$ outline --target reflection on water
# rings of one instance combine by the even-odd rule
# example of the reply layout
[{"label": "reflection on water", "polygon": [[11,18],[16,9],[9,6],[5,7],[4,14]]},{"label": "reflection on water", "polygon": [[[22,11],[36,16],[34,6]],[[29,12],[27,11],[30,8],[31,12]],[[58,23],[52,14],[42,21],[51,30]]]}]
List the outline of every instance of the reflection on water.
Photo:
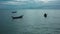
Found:
[{"label": "reflection on water", "polygon": [[[30,9],[31,10],[28,9],[26,10],[18,10],[17,13],[13,14],[11,12],[13,11],[9,10],[11,11],[7,10],[3,11],[5,10],[1,10],[0,15],[1,19],[0,17],[0,34],[60,34],[60,10],[45,10],[33,9],[34,10]],[[23,14],[25,16],[21,19],[16,19],[14,20],[10,17],[13,16],[19,16]],[[47,18],[44,18],[44,13],[47,13],[48,14]]]}]

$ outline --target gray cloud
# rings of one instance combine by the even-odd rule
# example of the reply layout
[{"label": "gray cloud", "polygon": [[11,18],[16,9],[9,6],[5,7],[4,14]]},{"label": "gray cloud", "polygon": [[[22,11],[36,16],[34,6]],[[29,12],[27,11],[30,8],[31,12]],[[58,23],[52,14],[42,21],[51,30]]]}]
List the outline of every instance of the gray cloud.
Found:
[{"label": "gray cloud", "polygon": [[0,7],[1,7],[5,8],[3,7],[7,8],[5,7],[9,8],[13,8],[11,7],[16,8],[14,7],[19,8],[55,8],[53,9],[58,8],[56,9],[60,8],[60,0],[52,0],[46,3],[45,3],[41,1],[33,0],[9,0],[3,1],[5,0],[2,1],[0,0]]}]

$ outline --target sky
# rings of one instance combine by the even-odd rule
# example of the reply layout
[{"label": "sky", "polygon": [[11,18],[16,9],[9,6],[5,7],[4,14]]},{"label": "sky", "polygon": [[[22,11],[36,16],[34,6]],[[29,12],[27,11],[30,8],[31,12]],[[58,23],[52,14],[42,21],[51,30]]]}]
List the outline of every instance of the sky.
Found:
[{"label": "sky", "polygon": [[0,9],[60,9],[60,0],[0,0]]}]

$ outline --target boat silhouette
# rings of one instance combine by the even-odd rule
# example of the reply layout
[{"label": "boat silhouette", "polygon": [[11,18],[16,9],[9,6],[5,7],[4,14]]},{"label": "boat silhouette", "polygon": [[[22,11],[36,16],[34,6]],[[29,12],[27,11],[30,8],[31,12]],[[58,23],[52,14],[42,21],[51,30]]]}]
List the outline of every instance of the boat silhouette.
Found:
[{"label": "boat silhouette", "polygon": [[16,17],[13,17],[12,15],[12,19],[18,19],[23,18],[23,15],[20,16]]},{"label": "boat silhouette", "polygon": [[17,13],[17,11],[13,11],[12,13]]},{"label": "boat silhouette", "polygon": [[46,12],[44,15],[45,19],[47,16]]}]

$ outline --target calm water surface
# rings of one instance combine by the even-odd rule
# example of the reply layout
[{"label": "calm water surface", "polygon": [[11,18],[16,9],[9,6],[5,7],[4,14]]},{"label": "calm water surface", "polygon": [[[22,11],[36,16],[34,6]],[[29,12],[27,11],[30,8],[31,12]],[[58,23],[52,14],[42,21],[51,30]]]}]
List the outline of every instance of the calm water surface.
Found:
[{"label": "calm water surface", "polygon": [[[60,34],[60,10],[48,10],[34,9],[26,9],[22,10],[16,10],[18,12],[14,14],[10,13],[15,10],[13,10],[0,10],[0,34]],[[17,19],[13,20],[12,17],[13,16],[21,16],[19,15],[24,15],[22,19]],[[48,15],[47,19],[46,17],[45,19],[43,15],[45,14],[43,13],[47,13]]]}]

